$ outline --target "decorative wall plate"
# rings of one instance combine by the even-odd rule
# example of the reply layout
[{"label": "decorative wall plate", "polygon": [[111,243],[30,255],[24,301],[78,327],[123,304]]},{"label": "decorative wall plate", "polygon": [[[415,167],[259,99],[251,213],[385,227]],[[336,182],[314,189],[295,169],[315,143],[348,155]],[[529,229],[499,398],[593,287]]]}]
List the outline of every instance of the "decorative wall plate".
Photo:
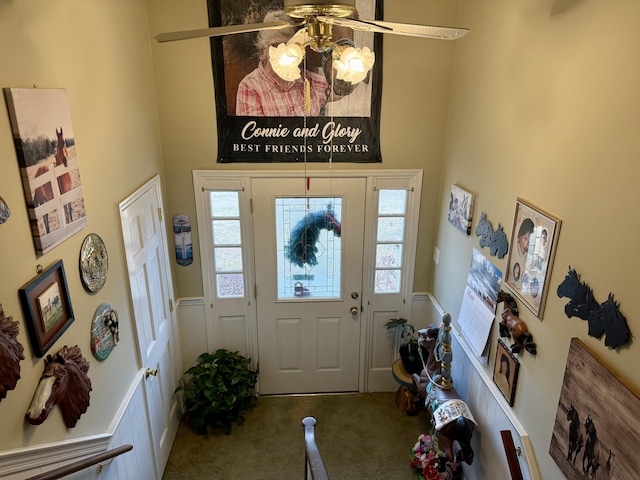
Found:
[{"label": "decorative wall plate", "polygon": [[93,233],[87,236],[83,242],[80,254],[80,268],[82,280],[87,289],[93,292],[98,291],[105,285],[108,267],[108,256],[106,248],[100,236]]},{"label": "decorative wall plate", "polygon": [[107,303],[102,303],[97,307],[91,326],[91,349],[95,358],[101,361],[105,360],[109,355],[119,340],[119,328],[117,312]]}]

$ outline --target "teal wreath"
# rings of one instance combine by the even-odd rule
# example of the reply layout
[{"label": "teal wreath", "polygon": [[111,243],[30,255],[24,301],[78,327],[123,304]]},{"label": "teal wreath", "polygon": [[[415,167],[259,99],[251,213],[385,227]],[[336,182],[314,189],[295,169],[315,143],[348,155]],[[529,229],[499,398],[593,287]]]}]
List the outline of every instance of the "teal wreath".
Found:
[{"label": "teal wreath", "polygon": [[289,243],[286,247],[286,256],[292,264],[302,267],[306,264],[311,267],[317,265],[318,262],[316,256],[318,249],[316,246],[319,236],[320,230],[325,229],[332,232],[335,236],[340,237],[341,233],[341,223],[336,219],[331,205],[328,205],[327,210],[319,211],[310,213],[300,220],[292,230]]}]

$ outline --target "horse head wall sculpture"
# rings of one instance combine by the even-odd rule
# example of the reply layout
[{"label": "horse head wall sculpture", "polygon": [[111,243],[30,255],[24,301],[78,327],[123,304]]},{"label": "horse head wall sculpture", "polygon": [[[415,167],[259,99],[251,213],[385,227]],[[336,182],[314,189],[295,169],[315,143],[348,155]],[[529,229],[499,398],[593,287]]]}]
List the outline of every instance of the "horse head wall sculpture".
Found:
[{"label": "horse head wall sculpture", "polygon": [[54,405],[59,404],[61,408],[64,422],[67,428],[73,428],[82,414],[86,412],[89,405],[91,382],[88,376],[89,364],[82,354],[78,345],[70,348],[65,346],[53,356],[48,355],[45,361],[45,368],[26,414],[27,421],[33,425],[40,425],[46,420]]}]

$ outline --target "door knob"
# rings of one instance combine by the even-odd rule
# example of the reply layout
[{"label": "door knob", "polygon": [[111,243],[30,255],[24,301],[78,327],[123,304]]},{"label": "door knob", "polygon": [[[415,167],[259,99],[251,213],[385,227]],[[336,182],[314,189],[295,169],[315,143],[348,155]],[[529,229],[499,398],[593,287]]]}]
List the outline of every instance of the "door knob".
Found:
[{"label": "door knob", "polygon": [[358,292],[355,291],[351,293],[351,298],[355,300],[356,300],[360,297],[359,296]]},{"label": "door knob", "polygon": [[357,315],[359,310],[357,306],[353,306],[349,308],[352,315]]},{"label": "door knob", "polygon": [[145,373],[145,378],[147,378],[150,376],[157,376],[158,371],[159,370],[155,369],[146,368]]}]

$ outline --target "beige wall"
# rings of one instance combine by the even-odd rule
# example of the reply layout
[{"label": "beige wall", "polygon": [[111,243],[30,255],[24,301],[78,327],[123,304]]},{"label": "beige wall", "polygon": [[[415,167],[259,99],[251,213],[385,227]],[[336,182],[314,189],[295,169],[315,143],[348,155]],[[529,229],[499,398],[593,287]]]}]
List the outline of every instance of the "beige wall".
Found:
[{"label": "beige wall", "polygon": [[[449,90],[453,43],[387,35],[384,39],[381,134],[382,164],[366,164],[366,168],[424,168],[424,181],[419,233],[419,243],[421,251],[432,252],[435,232],[436,206],[438,202]],[[168,182],[168,196],[172,215],[182,213],[189,215],[195,223],[195,202],[193,197],[191,171],[195,169],[280,168],[292,169],[292,164],[216,164],[217,150],[215,107],[209,43],[208,38],[153,45],[163,146]],[[161,32],[208,27],[206,1],[176,2],[172,0],[148,0],[151,36]],[[385,3],[385,18],[391,21],[418,22],[448,25],[455,23],[458,2],[439,0],[426,1],[413,0]],[[195,261],[190,266],[174,268],[178,296],[202,296],[202,284],[196,228],[193,231]],[[415,289],[421,291],[429,290],[432,264],[430,254],[419,258],[416,268]],[[356,164],[336,164],[333,169],[364,167]],[[327,168],[326,165],[314,165],[308,168]]]},{"label": "beige wall", "polygon": [[[596,299],[603,301],[613,291],[634,335],[640,327],[640,307],[637,301],[637,274],[640,264],[637,248],[640,229],[637,218],[640,141],[637,116],[640,109],[640,64],[637,60],[637,47],[640,43],[640,3],[628,1],[605,2],[570,0],[540,1],[462,0],[458,24],[471,27],[471,34],[456,47],[443,184],[436,242],[441,251],[440,263],[434,273],[433,291],[444,308],[457,318],[473,248],[478,246],[477,236],[465,237],[447,223],[446,213],[449,186],[455,182],[477,193],[474,228],[481,212],[486,212],[495,229],[501,223],[510,235],[516,198],[522,196],[560,217],[563,221],[553,270],[550,280],[551,288],[543,321],[538,320],[522,305],[521,312],[538,345],[538,355],[520,354],[521,366],[514,411],[531,437],[543,478],[562,478],[548,452],[571,336],[583,339],[596,357],[635,392],[640,392],[639,352],[633,342],[615,352],[604,345],[603,341],[587,336],[587,323],[564,315],[565,299],[558,299],[555,291],[571,264],[593,288]],[[486,248],[481,251],[503,271],[507,262],[490,256]],[[495,324],[490,352],[493,357],[499,332]]]},{"label": "beige wall", "polygon": [[[0,451],[106,432],[138,369],[127,276],[117,204],[162,169],[158,122],[147,23],[146,6],[142,0],[53,0],[45,2],[33,0],[14,1],[0,0],[0,87],[66,88],[76,143],[88,222],[87,227],[43,256],[37,258],[33,244],[8,114],[0,114],[0,195],[11,209],[12,215],[0,228],[0,300],[5,312],[20,323],[19,340],[25,348],[25,359],[21,363],[21,378],[15,388],[0,403]],[[59,259],[63,260],[76,320],[48,353],[55,353],[63,346],[79,345],[90,364],[89,374],[93,388],[89,409],[74,429],[66,430],[58,406],[44,424],[32,427],[23,420],[44,366],[44,361],[33,354],[18,297],[18,289],[36,275],[36,265],[48,266]],[[109,269],[106,284],[98,293],[90,294],[82,287],[78,266],[80,246],[88,233],[97,233],[105,242],[109,255]],[[93,358],[89,345],[91,321],[98,304],[109,302],[119,313],[121,341],[104,363]]]}]

